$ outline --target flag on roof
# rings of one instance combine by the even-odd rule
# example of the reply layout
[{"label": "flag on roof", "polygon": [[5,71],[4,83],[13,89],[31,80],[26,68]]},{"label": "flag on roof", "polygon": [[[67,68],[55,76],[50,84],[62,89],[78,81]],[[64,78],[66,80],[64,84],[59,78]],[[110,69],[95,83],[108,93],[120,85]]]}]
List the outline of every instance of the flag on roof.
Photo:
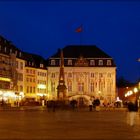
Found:
[{"label": "flag on roof", "polygon": [[75,32],[79,32],[78,33],[83,31],[83,28],[81,24],[78,28],[76,28]]}]

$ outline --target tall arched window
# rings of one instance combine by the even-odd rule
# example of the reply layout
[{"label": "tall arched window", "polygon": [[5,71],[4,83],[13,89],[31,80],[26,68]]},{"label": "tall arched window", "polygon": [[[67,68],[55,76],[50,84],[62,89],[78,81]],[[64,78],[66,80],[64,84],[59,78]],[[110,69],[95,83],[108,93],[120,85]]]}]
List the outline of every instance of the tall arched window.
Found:
[{"label": "tall arched window", "polygon": [[70,80],[68,83],[68,91],[71,92],[72,90],[72,82]]},{"label": "tall arched window", "polygon": [[80,92],[84,92],[84,83],[78,83],[78,91]]},{"label": "tall arched window", "polygon": [[55,92],[55,82],[51,82],[51,91],[54,92]]},{"label": "tall arched window", "polygon": [[90,88],[91,92],[94,92],[94,83],[93,81],[90,85]]}]

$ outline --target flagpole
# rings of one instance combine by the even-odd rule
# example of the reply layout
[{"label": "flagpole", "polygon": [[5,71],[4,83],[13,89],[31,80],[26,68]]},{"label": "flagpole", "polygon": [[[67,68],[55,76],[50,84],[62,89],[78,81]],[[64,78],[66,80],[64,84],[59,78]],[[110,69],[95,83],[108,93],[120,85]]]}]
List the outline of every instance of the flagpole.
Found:
[{"label": "flagpole", "polygon": [[82,45],[82,36],[83,32],[82,34],[83,30],[83,24],[81,24],[81,28],[80,37],[80,45]]},{"label": "flagpole", "polygon": [[83,29],[83,24],[82,24],[75,30],[78,34],[79,32],[79,37],[80,45],[82,45],[82,39],[83,33],[82,35]]}]

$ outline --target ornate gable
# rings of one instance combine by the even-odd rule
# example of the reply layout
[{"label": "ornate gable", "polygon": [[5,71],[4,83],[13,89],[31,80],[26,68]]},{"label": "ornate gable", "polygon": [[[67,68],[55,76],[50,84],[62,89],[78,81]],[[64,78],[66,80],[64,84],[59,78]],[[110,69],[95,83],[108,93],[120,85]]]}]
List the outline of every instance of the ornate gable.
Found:
[{"label": "ornate gable", "polygon": [[75,66],[89,66],[89,62],[84,58],[82,57],[84,56],[80,56],[77,60],[76,59]]}]

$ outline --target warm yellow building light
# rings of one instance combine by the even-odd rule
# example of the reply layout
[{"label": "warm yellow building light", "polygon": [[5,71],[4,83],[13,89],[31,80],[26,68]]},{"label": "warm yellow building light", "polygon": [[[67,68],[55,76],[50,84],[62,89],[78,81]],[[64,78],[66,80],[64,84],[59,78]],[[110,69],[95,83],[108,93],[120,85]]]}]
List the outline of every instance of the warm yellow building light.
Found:
[{"label": "warm yellow building light", "polygon": [[0,81],[4,81],[9,82],[11,81],[11,79],[2,77],[0,77]]},{"label": "warm yellow building light", "polygon": [[47,94],[39,93],[37,93],[37,95],[43,97],[43,96],[47,96]]},{"label": "warm yellow building light", "polygon": [[137,94],[138,90],[135,86],[134,91],[135,94],[136,92]]},{"label": "warm yellow building light", "polygon": [[25,96],[23,92],[20,92],[19,95],[20,97],[24,97]]},{"label": "warm yellow building light", "polygon": [[36,86],[40,89],[46,89],[46,85],[40,84],[39,84]]}]

